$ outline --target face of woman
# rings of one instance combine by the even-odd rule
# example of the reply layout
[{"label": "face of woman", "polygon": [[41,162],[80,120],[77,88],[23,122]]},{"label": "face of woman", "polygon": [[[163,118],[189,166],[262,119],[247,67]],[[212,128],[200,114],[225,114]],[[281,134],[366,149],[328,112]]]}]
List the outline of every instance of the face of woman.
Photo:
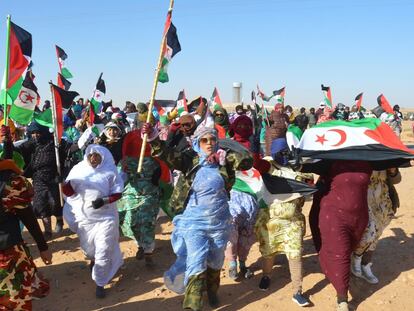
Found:
[{"label": "face of woman", "polygon": [[215,136],[211,135],[206,135],[200,138],[200,147],[203,152],[208,156],[209,156],[214,152],[216,143],[217,143],[217,139]]},{"label": "face of woman", "polygon": [[88,155],[88,160],[90,164],[93,168],[96,168],[102,162],[102,158],[100,154],[96,153],[92,153]]},{"label": "face of woman", "polygon": [[115,128],[112,128],[112,127],[107,130],[108,131],[108,135],[112,138],[116,138],[118,137],[120,133],[119,129]]}]

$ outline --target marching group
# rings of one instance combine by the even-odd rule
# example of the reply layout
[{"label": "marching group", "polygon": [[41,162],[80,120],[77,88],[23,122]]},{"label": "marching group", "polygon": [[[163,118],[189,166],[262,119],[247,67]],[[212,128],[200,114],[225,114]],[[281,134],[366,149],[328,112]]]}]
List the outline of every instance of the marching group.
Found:
[{"label": "marching group", "polygon": [[[351,110],[340,103],[333,108],[321,104],[318,110],[301,108],[296,116],[291,107],[278,102],[271,112],[238,105],[232,115],[219,105],[210,108],[207,99],[199,97],[188,105],[188,111],[180,112],[176,108],[162,115],[149,111],[148,104],[127,102],[123,110],[104,102],[102,113],[91,122],[87,104],[80,98],[63,118],[64,134],[58,148],[54,144],[53,135],[48,128],[34,121],[24,130],[9,120],[2,125],[0,133],[2,144],[0,167],[1,206],[0,213],[0,310],[32,310],[32,299],[45,297],[49,291],[48,281],[38,272],[21,233],[24,225],[36,241],[44,264],[52,264],[52,255],[47,245],[56,234],[61,234],[65,221],[70,229],[78,235],[81,248],[89,259],[92,278],[96,284],[96,298],[105,298],[105,287],[124,263],[119,242],[120,234],[137,241],[136,259],[151,267],[154,263],[155,230],[160,209],[171,218],[174,226],[170,241],[177,259],[163,276],[166,287],[184,296],[183,309],[199,310],[203,309],[203,293],[207,292],[209,305],[219,307],[220,272],[226,259],[228,263],[228,276],[233,279],[250,279],[254,272],[245,264],[252,246],[257,240],[262,258],[262,275],[258,286],[262,291],[271,288],[271,278],[275,255],[284,253],[288,260],[292,286],[292,300],[302,307],[311,303],[302,290],[302,269],[303,245],[306,223],[302,210],[306,197],[299,195],[265,204],[238,182],[238,176],[244,175],[250,178],[271,175],[315,185],[318,190],[314,195],[309,218],[314,244],[319,256],[321,269],[337,291],[337,310],[348,310],[348,288],[351,273],[373,284],[380,282],[372,271],[372,255],[383,231],[393,217],[399,204],[398,195],[393,185],[402,180],[398,168],[365,161],[333,159],[311,167],[293,164],[291,151],[285,136],[289,127],[294,126],[303,131],[320,123],[335,119],[349,121],[365,117],[355,106]],[[396,105],[393,114],[378,115],[400,135],[402,115]],[[136,172],[144,134],[148,136],[141,173]],[[52,216],[56,217],[56,226],[52,232]],[[44,228],[42,232],[36,218],[41,219]],[[314,183],[314,174],[320,175]]]}]

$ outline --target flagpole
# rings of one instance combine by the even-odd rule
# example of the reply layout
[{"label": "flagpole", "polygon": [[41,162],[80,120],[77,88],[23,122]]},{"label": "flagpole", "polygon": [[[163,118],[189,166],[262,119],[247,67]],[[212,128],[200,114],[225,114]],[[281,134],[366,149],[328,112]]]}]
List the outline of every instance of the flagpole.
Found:
[{"label": "flagpole", "polygon": [[[53,88],[52,81],[49,82],[50,86],[52,103],[52,116],[54,132],[53,138],[54,136],[54,144],[56,163],[58,175],[60,177],[62,176],[61,171],[60,161],[59,152],[59,142],[58,137],[57,122],[56,115],[57,117],[56,107]],[[63,208],[64,201],[63,200],[62,189],[62,185],[63,184],[59,183],[60,202]]]},{"label": "flagpole", "polygon": [[[167,33],[165,32],[164,31],[161,43],[158,61],[154,79],[152,92],[148,109],[148,112],[146,121],[148,124],[151,120],[151,116],[153,108],[158,82],[158,78],[160,70],[162,64],[163,54],[163,49],[165,44],[166,38]],[[142,143],[139,160],[138,163],[137,173],[140,173],[142,171],[142,167],[148,136],[147,132],[143,136]],[[168,12],[172,12],[174,3],[174,0],[170,0],[170,3]]]},{"label": "flagpole", "polygon": [[3,106],[4,113],[3,111],[4,116],[3,117],[4,121],[4,125],[8,126],[8,116],[7,97],[7,93],[8,87],[7,89],[8,84],[9,70],[10,47],[10,27],[11,15],[8,15],[6,21],[7,28],[6,43],[6,53],[5,72],[4,77],[5,81],[5,85],[3,101],[4,108]]}]

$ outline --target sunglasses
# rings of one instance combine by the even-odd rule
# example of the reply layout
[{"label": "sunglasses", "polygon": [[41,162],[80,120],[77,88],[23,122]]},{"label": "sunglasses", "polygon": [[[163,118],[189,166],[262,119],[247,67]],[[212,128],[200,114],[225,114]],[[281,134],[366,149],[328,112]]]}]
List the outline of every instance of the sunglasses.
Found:
[{"label": "sunglasses", "polygon": [[216,144],[217,140],[216,137],[202,137],[204,138],[200,138],[200,143],[206,144],[210,143],[208,144]]}]

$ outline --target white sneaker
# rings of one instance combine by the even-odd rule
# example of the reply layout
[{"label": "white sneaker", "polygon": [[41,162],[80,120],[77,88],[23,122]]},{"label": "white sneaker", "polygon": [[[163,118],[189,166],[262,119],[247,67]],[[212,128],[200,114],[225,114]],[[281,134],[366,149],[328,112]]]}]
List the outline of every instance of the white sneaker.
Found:
[{"label": "white sneaker", "polygon": [[372,263],[368,263],[367,265],[362,265],[362,276],[368,283],[373,284],[378,284],[379,282],[378,278],[374,275],[371,269]]},{"label": "white sneaker", "polygon": [[362,278],[363,277],[362,270],[361,262],[362,260],[362,256],[358,256],[354,254],[351,259],[351,271],[354,276]]},{"label": "white sneaker", "polygon": [[349,311],[348,304],[347,302],[340,302],[342,303],[338,303],[337,306],[337,311]]}]

